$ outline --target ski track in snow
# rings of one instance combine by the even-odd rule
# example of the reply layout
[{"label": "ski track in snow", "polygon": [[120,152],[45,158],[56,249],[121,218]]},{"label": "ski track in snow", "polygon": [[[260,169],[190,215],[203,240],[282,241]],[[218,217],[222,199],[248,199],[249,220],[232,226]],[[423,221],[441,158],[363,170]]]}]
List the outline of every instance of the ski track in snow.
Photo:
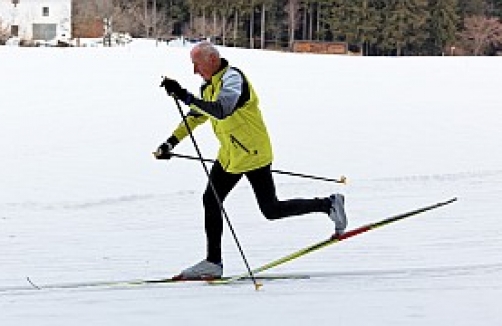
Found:
[{"label": "ski track in snow", "polygon": [[[10,203],[2,205],[0,244],[3,249],[0,294],[4,313],[10,322],[35,320],[38,313],[44,317],[52,304],[61,308],[57,320],[46,319],[47,324],[58,324],[58,320],[67,320],[81,311],[93,312],[95,317],[86,316],[80,322],[114,322],[107,309],[119,311],[124,315],[116,320],[138,320],[138,314],[149,314],[148,319],[154,322],[166,318],[175,322],[189,322],[191,316],[168,309],[167,315],[159,314],[160,302],[190,310],[193,295],[198,296],[197,302],[205,307],[203,315],[210,318],[224,318],[228,314],[213,312],[213,299],[233,307],[228,316],[250,316],[241,308],[235,308],[224,295],[230,295],[240,302],[265,311],[262,315],[249,318],[243,323],[266,322],[268,316],[294,312],[288,306],[295,305],[295,317],[292,323],[299,325],[312,318],[323,325],[329,316],[302,317],[303,306],[309,306],[316,313],[335,304],[346,313],[334,318],[343,324],[365,324],[368,320],[359,316],[357,307],[362,307],[380,321],[420,325],[424,322],[457,321],[454,311],[463,308],[463,325],[476,324],[474,319],[465,319],[466,312],[482,317],[484,324],[494,324],[499,313],[483,306],[484,300],[497,300],[502,292],[502,265],[499,251],[502,245],[498,217],[491,206],[499,194],[493,191],[502,180],[502,172],[491,171],[468,174],[363,180],[347,192],[347,207],[352,228],[367,223],[426,204],[451,193],[451,189],[457,189],[458,202],[329,247],[274,270],[278,273],[294,273],[311,275],[311,279],[266,282],[261,294],[256,294],[248,282],[214,288],[201,284],[175,284],[132,287],[110,287],[34,290],[28,283],[26,276],[39,286],[77,282],[102,281],[162,277],[176,273],[179,268],[199,257],[192,252],[201,252],[202,246],[199,201],[201,191],[126,196],[86,202],[38,203]],[[261,264],[328,236],[332,226],[324,216],[311,216],[274,223],[268,222],[259,214],[249,186],[244,182],[228,199],[228,210],[251,263]],[[279,182],[278,187],[281,196],[290,197],[302,192],[326,192],[332,186]],[[244,267],[226,230],[224,244],[226,273],[241,273]],[[390,305],[398,308],[399,316],[384,312]],[[458,308],[453,308],[443,300],[453,300]],[[280,300],[269,309],[270,298]],[[179,258],[180,251],[188,253],[186,258]],[[129,309],[137,304],[144,309]],[[483,223],[473,223],[475,219],[483,219]],[[264,301],[257,302],[253,297],[261,297]],[[426,304],[433,299],[434,305]]]}]

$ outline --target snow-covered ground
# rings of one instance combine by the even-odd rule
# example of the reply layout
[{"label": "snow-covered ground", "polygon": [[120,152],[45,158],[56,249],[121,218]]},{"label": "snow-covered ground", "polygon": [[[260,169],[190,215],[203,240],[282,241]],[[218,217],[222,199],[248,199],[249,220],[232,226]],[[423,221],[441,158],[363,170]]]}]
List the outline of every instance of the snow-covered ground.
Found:
[{"label": "snow-covered ground", "polygon": [[[366,58],[284,53],[222,48],[222,54],[247,74],[256,88],[274,145],[274,168],[335,178],[346,175],[349,182],[346,186],[279,175],[275,177],[280,198],[325,196],[335,192],[344,192],[351,228],[411,209],[458,196],[456,203],[371,232],[281,266],[272,272],[311,275],[310,279],[266,282],[259,292],[248,282],[227,286],[196,284],[34,290],[26,277],[39,286],[79,282],[168,277],[204,257],[201,197],[206,178],[199,163],[178,159],[156,162],[150,153],[168,137],[181,118],[173,101],[158,87],[162,74],[175,78],[195,93],[201,81],[190,64],[189,49],[136,41],[123,48],[0,48],[0,325],[267,325],[499,325],[502,314],[502,228],[499,221],[502,208],[502,99],[500,95],[501,60],[497,58]],[[325,215],[317,214],[270,223],[260,215],[249,185],[244,179],[225,204],[250,264],[255,267],[329,236],[334,227]],[[246,271],[229,231],[224,230],[224,272],[229,275]],[[217,146],[209,125],[201,127],[195,134],[205,156],[213,159]],[[180,153],[195,154],[188,139],[177,148]]]}]

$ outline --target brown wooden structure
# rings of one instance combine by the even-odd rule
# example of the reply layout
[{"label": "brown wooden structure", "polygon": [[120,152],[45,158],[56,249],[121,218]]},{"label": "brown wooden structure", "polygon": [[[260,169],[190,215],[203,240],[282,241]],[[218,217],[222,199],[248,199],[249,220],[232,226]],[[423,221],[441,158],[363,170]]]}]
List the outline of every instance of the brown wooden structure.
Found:
[{"label": "brown wooden structure", "polygon": [[301,40],[303,41],[295,41],[293,45],[293,52],[319,53],[326,54],[348,54],[348,44],[345,42],[334,42],[312,41],[307,41]]}]

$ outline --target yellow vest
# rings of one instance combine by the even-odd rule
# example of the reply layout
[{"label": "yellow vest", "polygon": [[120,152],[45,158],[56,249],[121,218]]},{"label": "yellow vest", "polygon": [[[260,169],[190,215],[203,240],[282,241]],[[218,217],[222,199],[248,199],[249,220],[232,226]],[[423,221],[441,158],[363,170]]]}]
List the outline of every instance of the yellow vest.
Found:
[{"label": "yellow vest", "polygon": [[[250,96],[248,101],[241,106],[236,108],[231,114],[223,119],[218,119],[210,115],[193,104],[189,107],[202,115],[198,116],[188,115],[187,120],[189,127],[192,130],[209,119],[211,121],[214,132],[220,143],[220,147],[217,158],[225,171],[232,173],[242,173],[257,169],[270,164],[273,159],[272,149],[270,139],[259,108],[259,100],[252,86],[244,75],[242,75],[248,83]],[[202,100],[216,102],[222,85],[222,77],[227,70],[232,68],[228,66],[212,76],[210,83],[207,84],[203,90]],[[172,134],[180,141],[188,135],[188,131],[184,122],[181,122]]]}]

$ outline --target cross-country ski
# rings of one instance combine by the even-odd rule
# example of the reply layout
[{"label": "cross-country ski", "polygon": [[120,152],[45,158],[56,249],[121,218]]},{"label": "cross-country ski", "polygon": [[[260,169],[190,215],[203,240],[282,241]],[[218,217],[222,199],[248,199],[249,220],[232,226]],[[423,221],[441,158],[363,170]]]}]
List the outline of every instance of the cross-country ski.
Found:
[{"label": "cross-country ski", "polygon": [[[452,198],[452,199],[409,211],[356,228],[346,232],[340,236],[336,234],[334,234],[327,239],[316,243],[304,248],[259,267],[252,270],[252,274],[254,275],[281,265],[293,260],[301,257],[318,250],[364,233],[416,215],[456,202],[457,198]],[[227,284],[245,278],[249,278],[249,273],[244,273],[244,274],[233,277],[212,280],[208,280],[208,283],[213,284]]]}]

